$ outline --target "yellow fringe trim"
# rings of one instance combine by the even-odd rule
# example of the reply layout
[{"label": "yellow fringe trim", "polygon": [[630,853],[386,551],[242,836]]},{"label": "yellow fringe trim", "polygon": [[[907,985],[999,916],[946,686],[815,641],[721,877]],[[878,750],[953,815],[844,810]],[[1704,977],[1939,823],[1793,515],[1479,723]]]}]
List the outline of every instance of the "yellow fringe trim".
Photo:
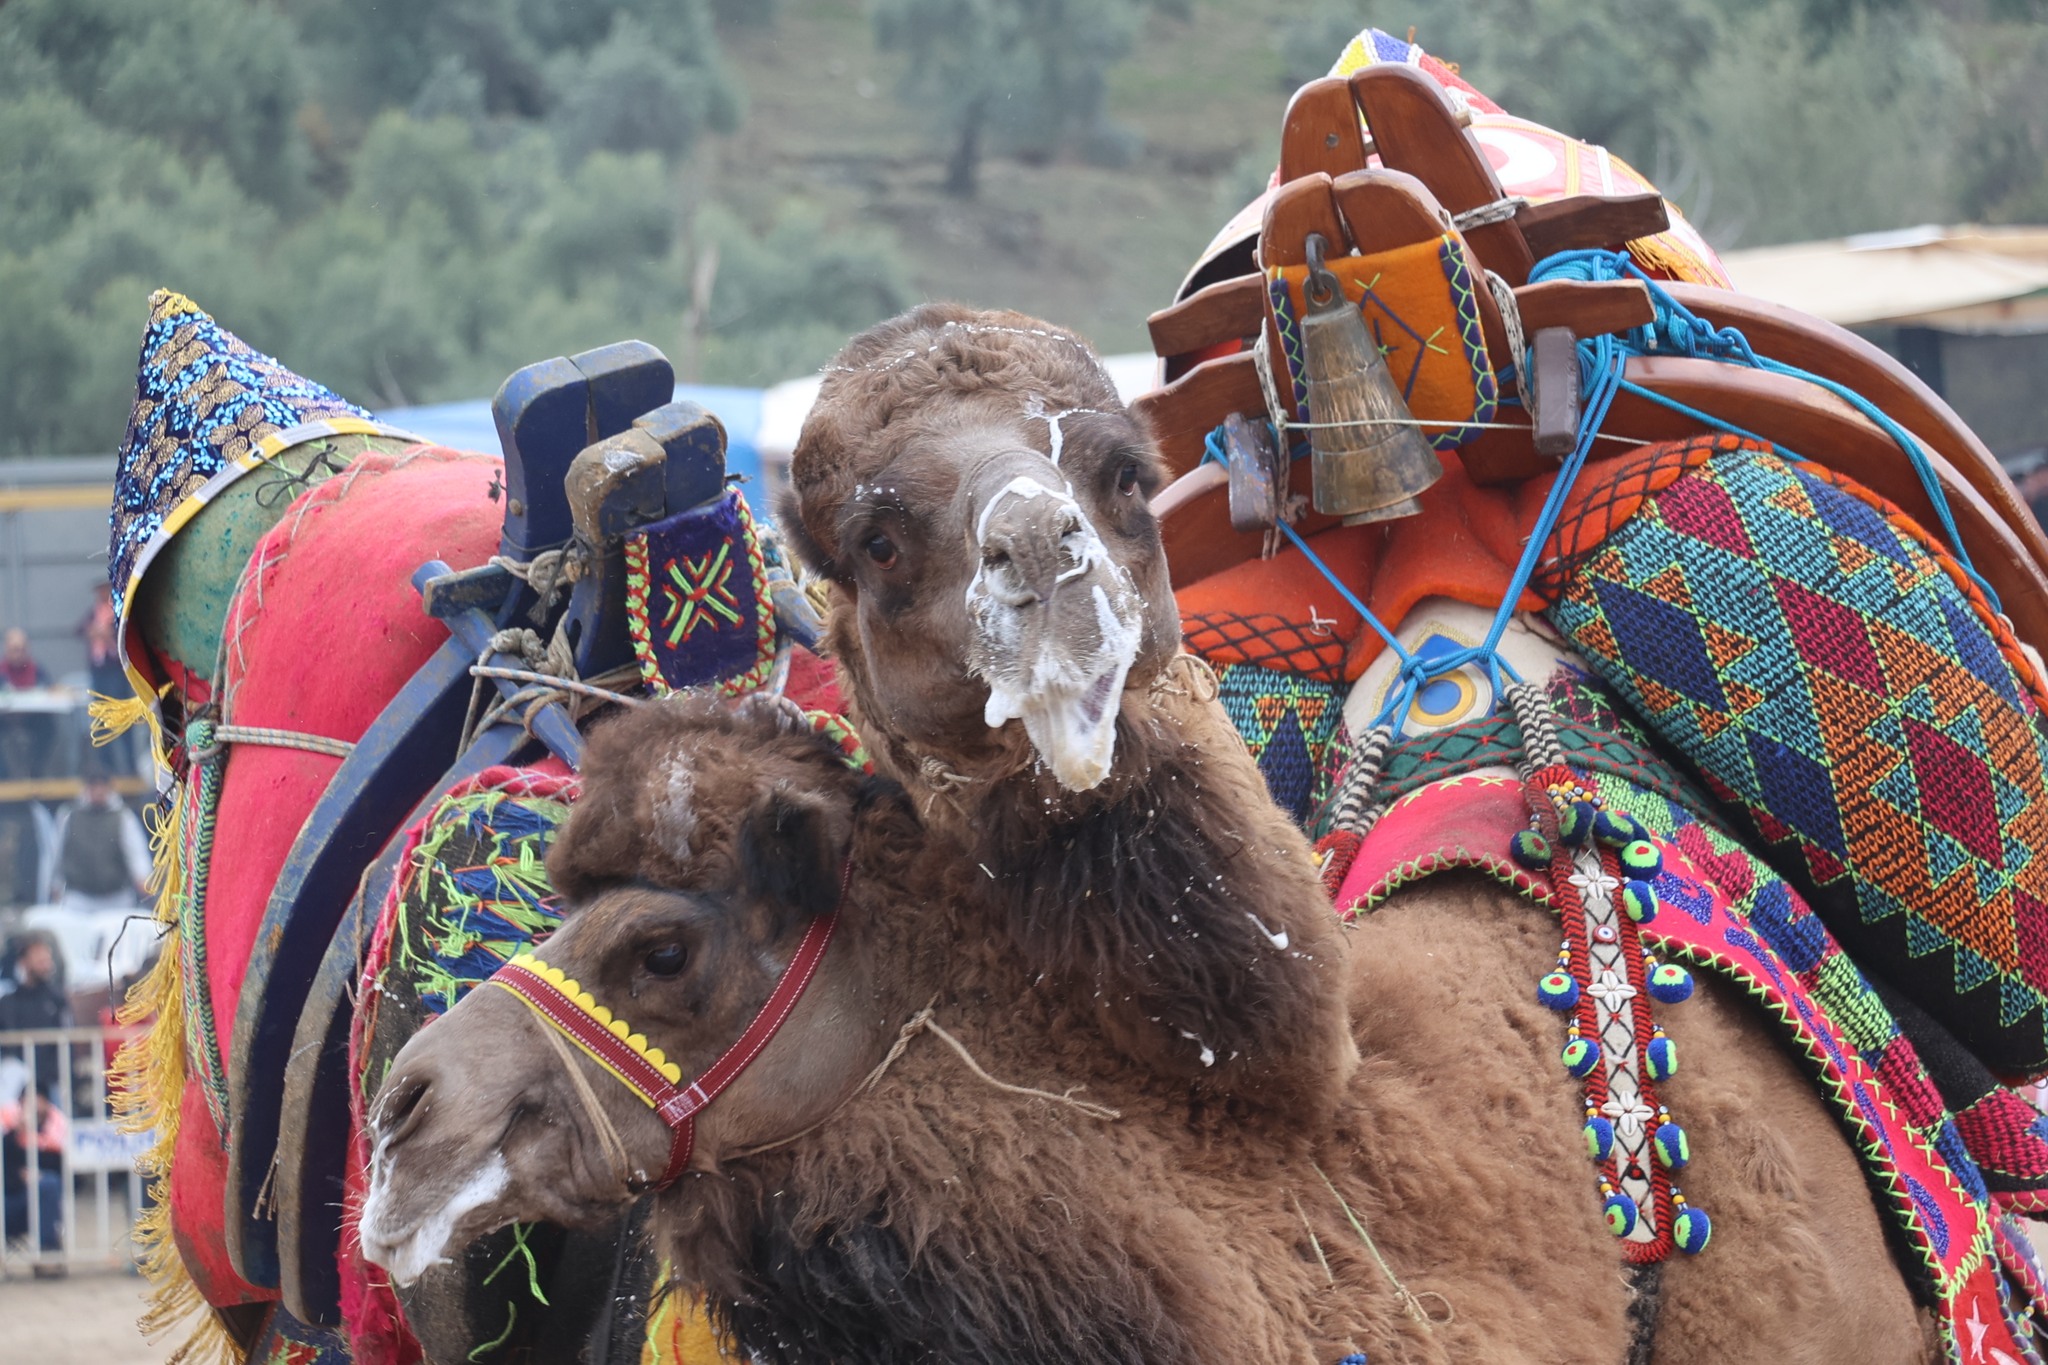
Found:
[{"label": "yellow fringe trim", "polygon": [[152,712],[150,703],[135,695],[119,698],[91,692],[89,699],[90,738],[94,746],[105,745],[136,725],[150,720]]},{"label": "yellow fringe trim", "polygon": [[[159,957],[150,972],[134,986],[117,1015],[122,1025],[146,1025],[143,1031],[123,1045],[115,1059],[112,1101],[120,1127],[129,1132],[154,1134],[152,1143],[137,1163],[152,1192],[154,1203],[138,1220],[134,1232],[143,1273],[153,1287],[138,1327],[152,1338],[195,1318],[186,1338],[169,1359],[175,1365],[241,1362],[243,1353],[205,1302],[179,1256],[170,1226],[170,1168],[178,1134],[180,1105],[187,1078],[180,942],[184,882],[181,861],[183,804],[174,797],[160,816],[149,819],[153,862],[150,886],[155,898],[155,920],[162,930]],[[126,704],[96,697],[93,718],[97,728],[105,714],[128,718]],[[141,713],[126,722],[151,718],[146,704],[137,703]]]}]

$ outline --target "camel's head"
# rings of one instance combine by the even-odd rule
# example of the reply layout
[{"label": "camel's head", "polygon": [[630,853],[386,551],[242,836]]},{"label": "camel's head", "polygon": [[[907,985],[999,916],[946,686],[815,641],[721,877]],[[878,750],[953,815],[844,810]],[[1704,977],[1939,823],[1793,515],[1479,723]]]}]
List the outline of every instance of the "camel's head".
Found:
[{"label": "camel's head", "polygon": [[1034,751],[1063,787],[1077,792],[1095,787],[1110,770],[1125,693],[1155,679],[1179,647],[1178,622],[1149,496],[1161,482],[1159,461],[1146,431],[1126,410],[1092,350],[1072,334],[1022,315],[929,304],[857,336],[830,367],[793,459],[794,513],[783,518],[811,562],[850,598],[855,610],[841,614],[833,640],[873,738],[899,768],[932,757],[961,768],[1019,765]]},{"label": "camel's head", "polygon": [[[563,926],[536,951],[674,1063],[685,1087],[739,1040],[771,994],[814,920],[839,903],[844,863],[873,782],[848,771],[828,744],[805,731],[789,732],[765,709],[738,717],[704,702],[647,705],[597,731],[586,752],[584,793],[548,857],[548,868],[569,909]],[[481,985],[400,1051],[369,1111],[373,1170],[359,1225],[364,1254],[405,1284],[477,1237],[513,1221],[544,1220],[572,1227],[603,1222],[652,1185],[670,1158],[672,1131],[634,1091],[548,1025],[512,990]],[[877,1012],[859,957],[852,909],[783,1028],[729,1088],[697,1115],[691,1170],[712,1170],[731,1152],[799,1133],[838,1105],[879,1056]]]}]

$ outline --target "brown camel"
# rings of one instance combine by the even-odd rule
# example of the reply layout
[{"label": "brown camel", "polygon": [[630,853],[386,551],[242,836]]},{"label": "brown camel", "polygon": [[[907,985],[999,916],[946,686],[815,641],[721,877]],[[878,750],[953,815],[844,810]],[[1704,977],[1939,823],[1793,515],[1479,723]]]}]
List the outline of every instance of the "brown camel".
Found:
[{"label": "brown camel", "polygon": [[[737,1345],[769,1362],[1328,1363],[1354,1350],[1397,1348],[1410,1359],[1456,1359],[1410,1316],[1347,1222],[1343,1204],[1374,1221],[1375,1199],[1353,1171],[1361,1118],[1341,1099],[1317,1126],[1189,1104],[1186,1087],[1123,1059],[1036,969],[988,935],[946,848],[927,839],[900,787],[849,773],[830,746],[759,711],[736,716],[698,702],[646,707],[598,731],[586,755],[584,795],[548,858],[570,913],[539,953],[695,1077],[743,1033],[816,917],[838,905],[839,924],[811,985],[760,1058],[698,1116],[689,1174],[658,1196],[650,1228],[683,1284],[704,1288]],[[648,1106],[556,1036],[510,991],[481,988],[405,1046],[374,1106],[374,1181],[360,1220],[364,1251],[405,1282],[488,1229],[532,1217],[587,1227],[635,1199],[670,1151],[670,1133]]]},{"label": "brown camel", "polygon": [[[1118,1044],[1168,1075],[1190,1070],[1174,1044],[1191,1012],[1224,1001],[1255,1069],[1277,1057],[1313,1068],[1335,1055],[1322,1043],[1289,1054],[1272,1030],[1299,1027],[1262,996],[1268,1015],[1242,1013],[1246,930],[1279,924],[1326,966],[1325,900],[1293,835],[1218,706],[1190,696],[1173,667],[1178,624],[1148,497],[1156,486],[1155,454],[1083,341],[1029,317],[928,305],[851,341],[831,367],[796,454],[786,525],[838,595],[831,639],[858,723],[881,762],[917,793],[937,836],[986,872],[992,925],[1053,981],[1099,997]],[[1589,1197],[1578,1088],[1557,1066],[1557,1021],[1525,998],[1556,952],[1556,920],[1495,885],[1439,877],[1401,892],[1349,936],[1347,1008],[1366,1072],[1349,1090],[1386,1208],[1378,1236],[1394,1267],[1457,1300],[1460,1315],[1498,1314],[1485,1358],[1618,1360],[1638,1336],[1669,1360],[1918,1360],[1934,1350],[1931,1320],[1913,1304],[1847,1140],[1756,1012],[1712,981],[1669,1025],[1688,1060],[1666,1095],[1693,1128],[1702,1158],[1687,1171],[1687,1192],[1716,1217],[1713,1248],[1659,1271],[1627,1275]],[[1174,932],[1199,915],[1200,938]],[[1151,953],[1170,944],[1170,973]]]},{"label": "brown camel", "polygon": [[[1359,932],[1355,1001],[1367,1057],[1323,1119],[1311,1125],[1252,1106],[1192,1103],[1186,1087],[1104,1047],[1091,1017],[986,929],[956,855],[926,834],[894,785],[849,774],[823,742],[692,704],[644,708],[593,737],[584,798],[549,858],[571,913],[541,953],[694,1077],[742,1033],[815,917],[839,902],[840,928],[787,1027],[699,1118],[689,1173],[657,1197],[651,1228],[681,1282],[705,1290],[738,1346],[778,1365],[917,1361],[1333,1364],[1357,1349],[1383,1361],[1625,1361],[1637,1330],[1627,1278],[1588,1200],[1575,1094],[1552,1083],[1556,1020],[1522,992],[1409,997],[1455,957],[1477,978],[1507,978],[1552,939],[1536,914],[1485,924],[1504,908],[1490,887],[1450,880],[1389,908]],[[1696,1183],[1735,1234],[1704,1258],[1668,1268],[1651,1327],[1661,1361],[1882,1361],[1927,1359],[1928,1347],[1849,1156],[1805,1085],[1733,1001],[1708,991],[1699,1067],[1725,1077],[1685,1101],[1722,1174]],[[361,1225],[365,1250],[403,1280],[509,1220],[595,1224],[639,1196],[670,1150],[670,1131],[622,1085],[569,1047],[508,991],[481,989],[406,1046],[373,1109],[376,1166]],[[1510,1076],[1471,1041],[1487,1033],[1525,1069]]]},{"label": "brown camel", "polygon": [[[1144,504],[1152,456],[1081,342],[1026,318],[925,308],[854,342],[830,377],[796,468],[809,555],[840,583],[835,643],[870,744],[909,784],[931,830],[875,839],[906,861],[857,855],[854,887],[897,887],[897,901],[852,892],[842,946],[872,942],[875,986],[825,972],[784,1038],[705,1117],[691,1177],[667,1196],[679,1265],[770,1360],[969,1359],[1332,1360],[1354,1344],[1377,1360],[1919,1361],[1935,1351],[1841,1130],[1759,1017],[1713,980],[1668,1020],[1688,1064],[1664,1089],[1696,1140],[1687,1193],[1716,1217],[1707,1253],[1632,1275],[1600,1216],[1580,1134],[1582,1097],[1557,1064],[1558,1022],[1528,991],[1556,950],[1554,919],[1493,885],[1446,875],[1403,891],[1335,945],[1304,847],[1271,806],[1224,720],[1175,669],[1157,534]],[[399,1268],[510,1217],[594,1218],[638,1187],[598,1159],[597,1137],[521,1012],[489,991],[466,1006],[523,1065],[461,1072],[461,1031],[441,1023],[393,1074],[367,1241]],[[576,946],[680,875],[652,850],[677,823],[656,796],[676,779],[589,806],[623,840],[590,868],[626,883],[604,891],[564,853],[564,888],[591,913],[545,950],[643,1012],[635,964]],[[994,1078],[1118,1107],[1126,1118],[1105,1124],[1040,1098],[994,1124],[961,1060],[921,1041],[867,1094],[844,1100],[935,987],[939,1016]],[[642,1169],[655,1169],[667,1135],[617,1086],[600,1092]],[[732,1037],[745,1009],[724,1014],[718,1043],[689,1041],[690,1018],[634,1020],[673,1054],[701,1063]],[[724,953],[757,1003],[795,930],[770,953]],[[1122,670],[1111,744],[1090,726],[1096,679]],[[1346,1019],[1364,1060],[1277,1021]],[[1078,585],[1095,611],[1032,627]],[[1078,1144],[1058,1154],[1028,1147],[1045,1130]],[[1437,1321],[1396,1311],[1395,1282]],[[1194,1254],[1214,1238],[1236,1270]],[[461,1134],[431,1124],[435,1111],[462,1115]],[[1164,1144],[1141,1160],[1128,1133]],[[691,1248],[744,1245],[733,1260]],[[1335,962],[1343,992],[1321,992]]]}]

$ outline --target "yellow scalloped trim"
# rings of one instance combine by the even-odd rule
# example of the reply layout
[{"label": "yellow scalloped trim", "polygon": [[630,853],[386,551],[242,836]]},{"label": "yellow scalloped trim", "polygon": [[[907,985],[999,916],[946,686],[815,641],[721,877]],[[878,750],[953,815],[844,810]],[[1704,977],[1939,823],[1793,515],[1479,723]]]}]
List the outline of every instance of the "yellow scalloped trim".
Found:
[{"label": "yellow scalloped trim", "polygon": [[667,1058],[663,1050],[649,1045],[646,1035],[636,1031],[622,1018],[600,1003],[573,978],[528,952],[521,952],[510,959],[507,965],[520,968],[546,981],[673,1084],[680,1085],[682,1078],[681,1068]]}]

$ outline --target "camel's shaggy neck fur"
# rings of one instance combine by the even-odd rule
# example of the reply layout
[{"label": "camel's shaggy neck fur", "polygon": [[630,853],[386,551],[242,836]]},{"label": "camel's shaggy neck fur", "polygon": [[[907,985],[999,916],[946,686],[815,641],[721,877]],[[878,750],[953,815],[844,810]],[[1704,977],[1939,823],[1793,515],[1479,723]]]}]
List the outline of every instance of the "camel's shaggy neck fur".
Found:
[{"label": "camel's shaggy neck fur", "polygon": [[[985,875],[926,840],[905,807],[862,816],[838,969],[873,974],[877,1050],[924,1003],[996,1079],[1116,1108],[1112,1121],[987,1085],[937,1037],[915,1037],[879,1081],[798,1140],[688,1177],[665,1197],[656,1221],[680,1280],[704,1287],[739,1345],[778,1365],[860,1365],[920,1361],[1101,1365],[1266,1361],[1316,1365],[1359,1346],[1401,1338],[1420,1349],[1423,1329],[1399,1314],[1387,1284],[1341,1247],[1346,1225],[1311,1167],[1330,1128],[1191,1104],[1185,1089],[1102,1048],[1086,1006],[1047,986],[1039,970],[988,929],[970,888]],[[1290,1190],[1339,1266],[1337,1285],[1323,1273]],[[1340,1157],[1321,1156],[1360,1208],[1372,1202]]]},{"label": "camel's shaggy neck fur", "polygon": [[1088,793],[1066,793],[1041,771],[1024,769],[972,795],[972,819],[950,827],[985,876],[977,888],[1021,956],[1093,1008],[1120,1049],[1166,1074],[1189,1078],[1206,1089],[1326,1113],[1354,1061],[1342,1001],[1342,943],[1304,840],[1270,801],[1262,778],[1217,706],[1165,692],[1131,697],[1120,720],[1116,769],[1104,786]]}]

